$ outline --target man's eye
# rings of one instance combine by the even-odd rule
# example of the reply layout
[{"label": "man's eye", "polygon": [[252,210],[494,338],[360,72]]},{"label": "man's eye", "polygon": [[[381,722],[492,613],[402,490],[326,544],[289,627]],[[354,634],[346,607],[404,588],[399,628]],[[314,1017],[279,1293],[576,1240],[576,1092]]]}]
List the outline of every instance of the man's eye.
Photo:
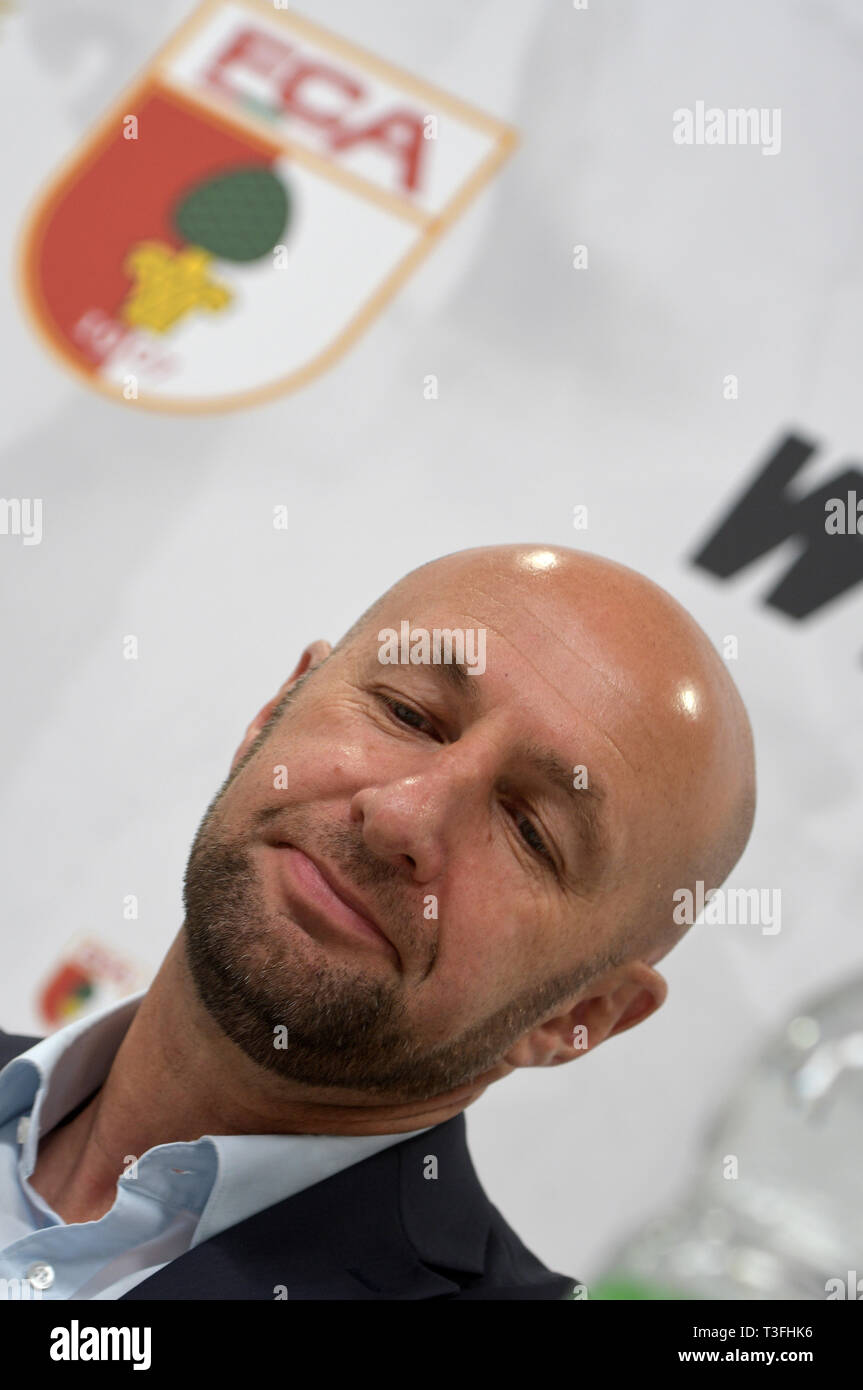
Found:
[{"label": "man's eye", "polygon": [[555,860],[531,821],[520,812],[516,812],[514,818],[523,838],[540,856],[556,868]]},{"label": "man's eye", "polygon": [[390,697],[381,696],[382,701],[397,722],[407,727],[421,729],[420,725],[425,725],[427,730],[434,735],[436,731],[427,719],[412,707]]},{"label": "man's eye", "polygon": [[[380,698],[394,720],[403,726],[423,731],[422,725],[436,738],[436,732],[429,720],[412,707],[391,697],[381,695]],[[532,850],[557,871],[556,861],[530,819],[519,811],[513,811],[513,817],[522,837]]]}]

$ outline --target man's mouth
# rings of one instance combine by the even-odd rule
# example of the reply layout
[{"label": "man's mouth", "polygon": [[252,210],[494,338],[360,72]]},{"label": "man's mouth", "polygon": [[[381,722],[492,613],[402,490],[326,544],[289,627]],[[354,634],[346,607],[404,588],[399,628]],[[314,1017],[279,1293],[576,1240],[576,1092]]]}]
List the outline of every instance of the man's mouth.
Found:
[{"label": "man's mouth", "polygon": [[323,862],[315,860],[292,844],[281,842],[272,847],[276,856],[279,881],[292,918],[313,937],[342,944],[347,940],[359,943],[363,941],[385,953],[401,968],[401,959],[397,950],[354,892],[342,884],[331,868]]}]

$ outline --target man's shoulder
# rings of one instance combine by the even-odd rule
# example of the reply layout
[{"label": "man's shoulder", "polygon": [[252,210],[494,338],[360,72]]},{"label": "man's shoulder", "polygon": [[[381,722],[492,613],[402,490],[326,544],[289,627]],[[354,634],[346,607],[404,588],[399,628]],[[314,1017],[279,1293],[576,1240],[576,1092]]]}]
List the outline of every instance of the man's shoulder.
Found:
[{"label": "man's shoulder", "polygon": [[461,1115],[398,1141],[207,1239],[124,1295],[127,1300],[151,1298],[269,1298],[274,1285],[289,1287],[291,1300],[380,1299],[561,1300],[571,1296],[575,1280],[549,1269],[519,1238],[484,1192],[467,1149],[465,1121]]},{"label": "man's shoulder", "polygon": [[475,1168],[468,1145],[465,1117],[463,1113],[394,1147],[400,1166],[400,1193],[402,1222],[407,1235],[424,1263],[456,1280],[460,1290],[452,1297],[476,1299],[565,1299],[571,1296],[576,1279],[549,1269],[525,1244],[486,1194]]}]

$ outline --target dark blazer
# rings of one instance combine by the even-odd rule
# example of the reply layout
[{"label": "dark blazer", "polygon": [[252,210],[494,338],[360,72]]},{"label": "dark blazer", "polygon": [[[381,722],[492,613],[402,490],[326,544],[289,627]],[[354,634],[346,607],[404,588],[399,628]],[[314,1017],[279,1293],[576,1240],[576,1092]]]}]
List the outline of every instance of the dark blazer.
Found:
[{"label": "dark blazer", "polygon": [[[518,1238],[482,1190],[467,1147],[465,1117],[462,1113],[421,1134],[393,1145],[232,1226],[175,1259],[120,1297],[120,1301],[155,1300],[275,1300],[277,1287],[290,1300],[418,1300],[422,1299],[559,1300],[570,1297],[575,1280],[547,1269]],[[0,1033],[0,1068],[40,1039]],[[426,1155],[437,1156],[437,1178],[424,1177]]]}]

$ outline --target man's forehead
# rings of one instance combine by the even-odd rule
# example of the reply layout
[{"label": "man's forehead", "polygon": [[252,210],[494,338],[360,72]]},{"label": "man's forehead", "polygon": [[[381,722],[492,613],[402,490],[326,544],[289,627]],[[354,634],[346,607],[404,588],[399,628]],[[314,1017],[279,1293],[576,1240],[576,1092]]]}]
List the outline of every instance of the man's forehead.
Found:
[{"label": "man's forehead", "polygon": [[580,607],[577,588],[565,592],[550,582],[540,586],[511,572],[496,573],[488,566],[466,567],[453,573],[411,574],[381,600],[382,613],[411,618],[418,622],[444,624],[475,620],[488,623],[500,633],[518,632],[541,621],[542,608],[553,612],[555,625],[559,625],[568,608],[570,618],[575,618]]},{"label": "man's forehead", "polygon": [[589,659],[594,668],[615,670],[638,654],[638,633],[626,605],[610,598],[603,602],[585,579],[570,575],[566,583],[551,573],[496,571],[490,561],[437,574],[435,567],[412,574],[381,599],[372,623],[373,635],[381,628],[409,621],[413,628],[460,628],[485,629],[488,645],[507,643],[517,652],[534,655],[539,667],[564,677],[571,661]]},{"label": "man's forehead", "polygon": [[[384,642],[397,640],[401,655],[413,649],[415,664],[434,663],[436,651],[451,668],[442,678],[458,692],[479,704],[478,682],[487,706],[528,696],[548,706],[559,703],[563,715],[579,692],[583,718],[596,706],[611,714],[611,703],[623,697],[632,705],[648,697],[638,670],[638,652],[630,661],[600,622],[557,595],[548,594],[542,604],[513,585],[511,599],[480,591],[430,597],[424,594],[406,603],[405,596],[381,607],[360,643],[366,654],[379,652]],[[480,652],[483,656],[481,673],[477,670]]]}]

